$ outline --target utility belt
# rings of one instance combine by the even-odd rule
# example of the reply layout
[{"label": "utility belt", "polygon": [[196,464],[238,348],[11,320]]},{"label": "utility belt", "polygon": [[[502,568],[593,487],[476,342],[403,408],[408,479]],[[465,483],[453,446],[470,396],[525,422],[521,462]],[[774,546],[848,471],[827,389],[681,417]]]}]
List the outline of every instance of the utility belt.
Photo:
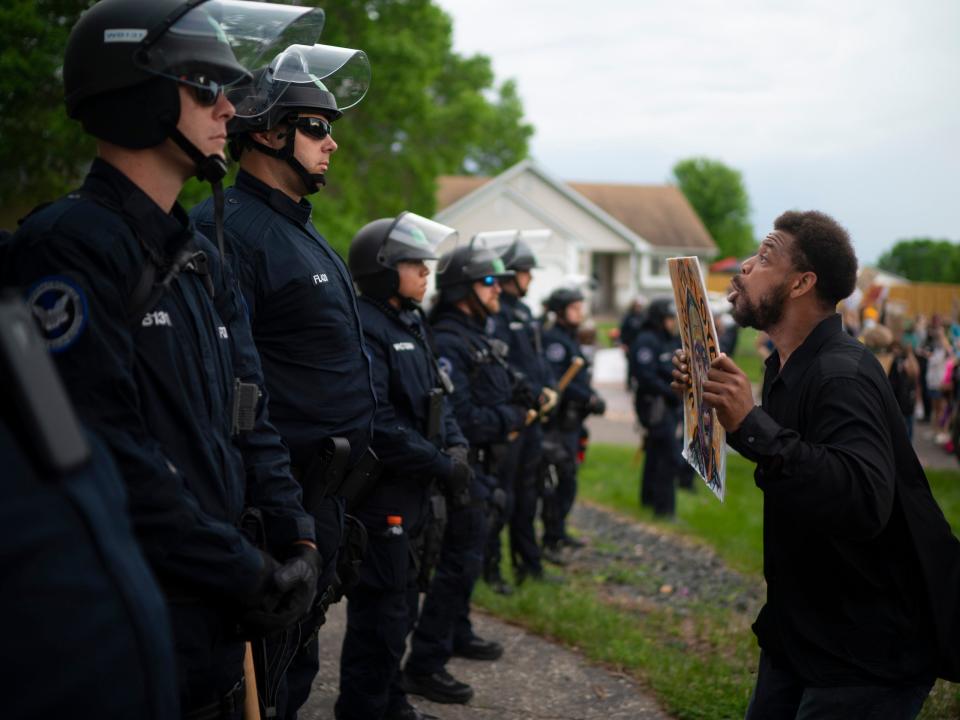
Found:
[{"label": "utility belt", "polygon": [[244,709],[245,693],[245,680],[242,676],[237,684],[220,699],[199,707],[183,712],[183,720],[228,720],[237,716]]},{"label": "utility belt", "polygon": [[485,474],[495,474],[507,453],[509,445],[506,443],[494,443],[489,445],[476,447],[472,446],[468,452],[468,460],[471,465],[478,465]]},{"label": "utility belt", "polygon": [[343,497],[348,513],[362,506],[374,488],[383,468],[382,464],[371,448],[367,448],[352,468],[347,468],[351,450],[349,440],[341,437],[328,437],[320,441],[317,451],[304,468],[294,468],[294,475],[303,486],[303,506],[311,514],[317,517],[322,501],[328,497]]},{"label": "utility belt", "polygon": [[430,487],[428,500],[429,504],[428,514],[423,531],[411,540],[411,551],[416,573],[416,580],[418,588],[421,592],[427,592],[435,568],[438,563],[442,549],[444,535],[448,519],[446,498],[440,490],[437,483],[433,482]]}]

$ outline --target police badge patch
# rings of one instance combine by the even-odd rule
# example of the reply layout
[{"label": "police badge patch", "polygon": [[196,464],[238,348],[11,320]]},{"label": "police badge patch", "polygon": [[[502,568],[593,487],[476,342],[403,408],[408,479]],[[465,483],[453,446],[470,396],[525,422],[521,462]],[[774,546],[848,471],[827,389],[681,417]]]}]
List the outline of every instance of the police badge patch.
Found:
[{"label": "police badge patch", "polygon": [[448,376],[452,375],[453,367],[452,363],[449,358],[442,356],[438,358],[438,364],[441,370]]},{"label": "police badge patch", "polygon": [[545,352],[547,359],[553,362],[560,362],[564,360],[566,356],[566,350],[561,343],[553,343],[548,345]]},{"label": "police badge patch", "polygon": [[88,311],[87,301],[81,288],[70,278],[63,276],[51,276],[42,279],[28,290],[26,301],[30,307],[49,351],[53,353],[61,352],[70,347],[86,326]]}]

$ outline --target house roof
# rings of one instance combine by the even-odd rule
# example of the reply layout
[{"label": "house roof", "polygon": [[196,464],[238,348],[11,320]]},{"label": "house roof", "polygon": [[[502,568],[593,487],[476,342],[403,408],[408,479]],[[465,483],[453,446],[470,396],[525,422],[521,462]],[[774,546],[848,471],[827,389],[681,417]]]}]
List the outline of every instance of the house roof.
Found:
[{"label": "house roof", "polygon": [[583,195],[655,246],[674,248],[691,248],[716,250],[716,245],[700,219],[680,190],[673,185],[650,185],[567,183],[571,188]]},{"label": "house roof", "polygon": [[[565,186],[654,246],[673,249],[689,248],[693,250],[716,250],[716,245],[694,210],[678,188],[668,185],[600,184],[565,182]],[[438,180],[437,211],[447,208],[488,183],[492,178],[477,176],[440,176]]]}]

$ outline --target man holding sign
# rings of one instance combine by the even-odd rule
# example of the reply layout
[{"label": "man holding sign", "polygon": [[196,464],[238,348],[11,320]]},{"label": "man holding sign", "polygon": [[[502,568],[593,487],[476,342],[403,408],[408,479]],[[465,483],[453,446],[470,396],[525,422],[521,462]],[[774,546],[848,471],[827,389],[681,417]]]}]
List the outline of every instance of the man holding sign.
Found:
[{"label": "man holding sign", "polygon": [[[776,348],[766,363],[761,406],[755,406],[749,379],[726,354],[714,358],[703,386],[703,400],[714,409],[732,447],[757,464],[754,480],[764,494],[764,571],[768,589],[766,603],[753,627],[762,650],[756,685],[746,718],[916,718],[936,676],[958,680],[960,671],[960,547],[931,494],[885,374],[871,352],[844,333],[835,305],[854,290],[857,262],[847,231],[824,213],[790,211],[780,216],[754,256],[745,261],[728,297],[737,323],[767,331]],[[689,356],[680,350],[674,357],[674,388],[685,392],[690,387]]]}]

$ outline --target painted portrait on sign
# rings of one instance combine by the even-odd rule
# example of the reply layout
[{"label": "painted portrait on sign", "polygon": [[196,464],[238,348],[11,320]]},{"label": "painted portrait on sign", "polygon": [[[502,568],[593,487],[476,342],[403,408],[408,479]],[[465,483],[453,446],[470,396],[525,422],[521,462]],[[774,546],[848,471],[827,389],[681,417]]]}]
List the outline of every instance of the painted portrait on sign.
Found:
[{"label": "painted portrait on sign", "polygon": [[678,315],[679,331],[683,347],[689,359],[691,386],[684,399],[683,455],[719,499],[723,501],[725,489],[726,440],[724,429],[717,419],[715,411],[703,400],[703,386],[712,360],[719,355],[718,337],[700,271],[699,262],[695,256],[668,259]]}]

